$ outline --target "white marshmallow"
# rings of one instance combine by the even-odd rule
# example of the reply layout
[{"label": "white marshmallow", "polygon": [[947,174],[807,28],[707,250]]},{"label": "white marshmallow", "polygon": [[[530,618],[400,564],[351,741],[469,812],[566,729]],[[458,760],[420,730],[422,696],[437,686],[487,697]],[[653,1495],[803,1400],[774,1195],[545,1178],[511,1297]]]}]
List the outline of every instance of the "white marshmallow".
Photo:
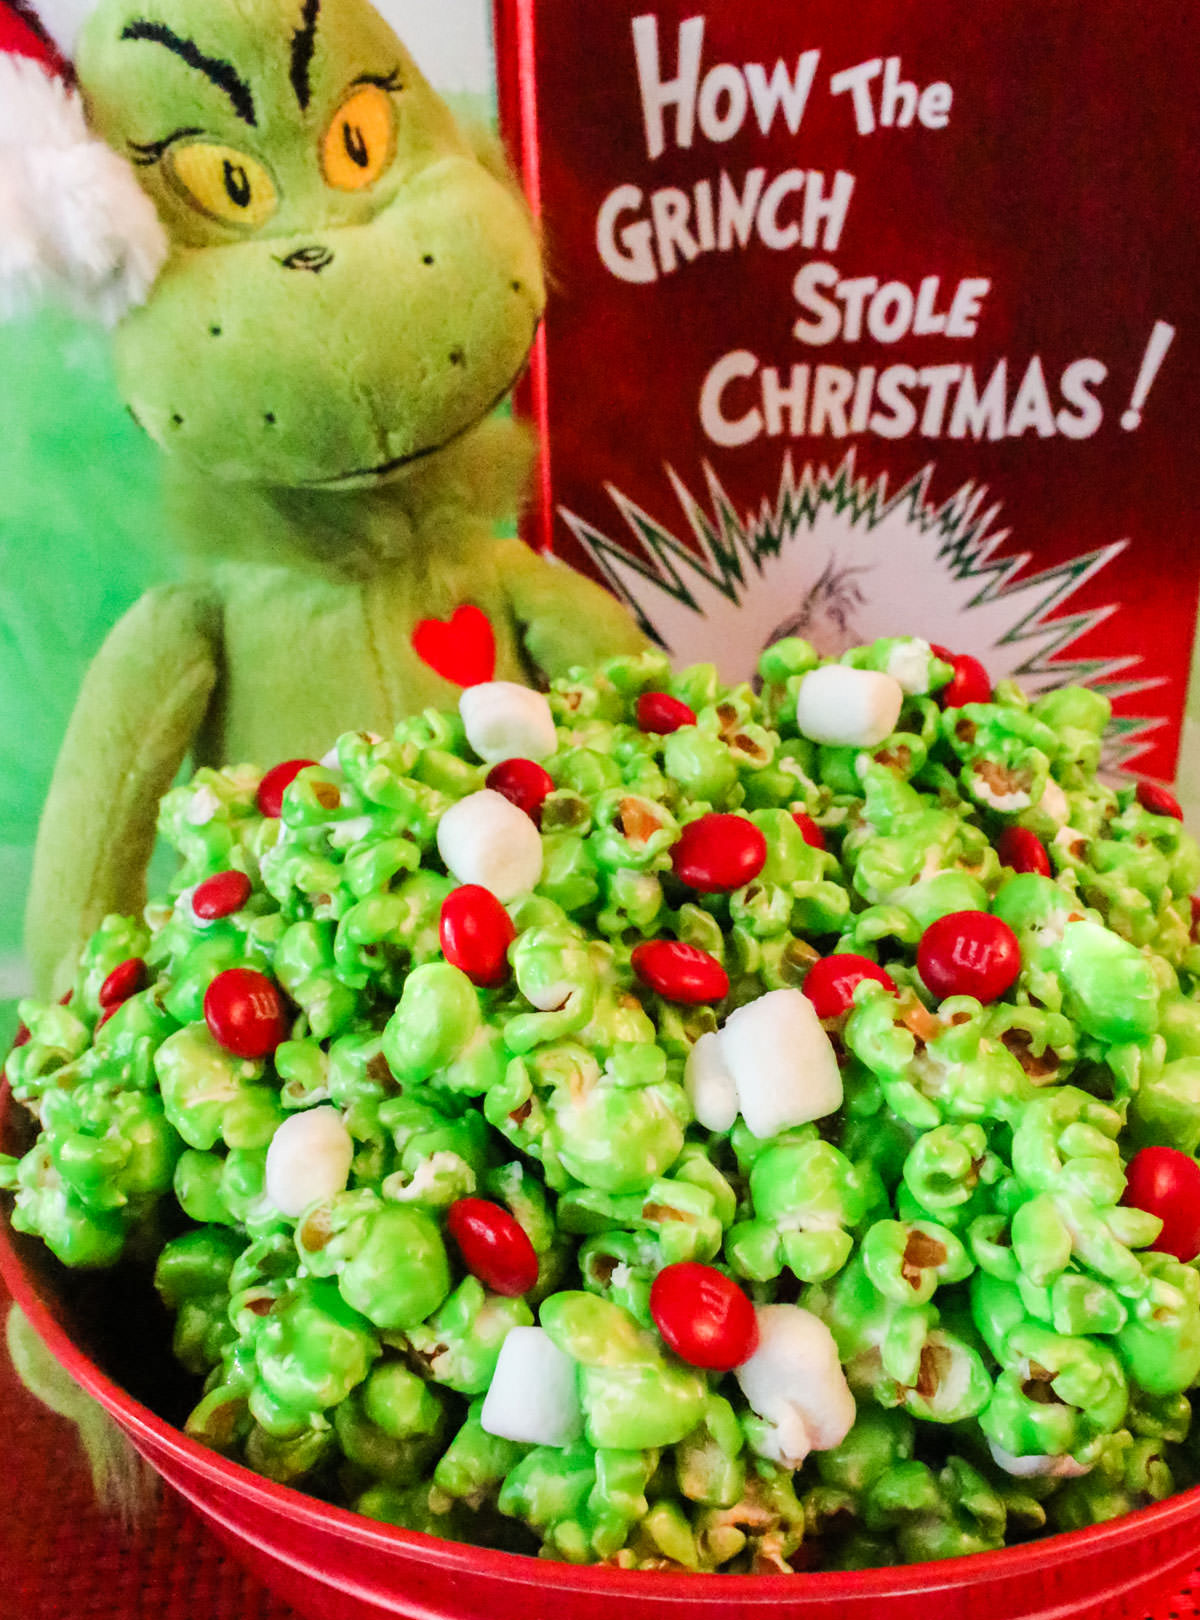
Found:
[{"label": "white marshmallow", "polygon": [[1069,1455],[1036,1455],[1015,1456],[989,1439],[988,1445],[993,1459],[999,1467],[1011,1475],[1018,1478],[1045,1477],[1074,1478],[1083,1476],[1090,1472],[1093,1465],[1079,1463]]},{"label": "white marshmallow", "polygon": [[801,733],[815,742],[839,746],[874,747],[894,730],[904,701],[904,692],[899,682],[889,674],[834,664],[819,667],[804,677],[797,695],[797,726]]},{"label": "white marshmallow", "polygon": [[898,643],[892,650],[887,660],[886,673],[899,683],[904,692],[911,695],[921,695],[929,692],[931,647],[927,641],[919,638],[909,638]]},{"label": "white marshmallow", "polygon": [[559,1349],[541,1327],[520,1326],[510,1329],[501,1346],[497,1364],[481,1412],[480,1423],[485,1432],[517,1442],[556,1447],[569,1446],[583,1431],[583,1415],[577,1387],[576,1362]]},{"label": "white marshmallow", "polygon": [[735,1371],[748,1405],[774,1428],[765,1453],[786,1468],[798,1468],[811,1450],[827,1450],[841,1443],[854,1423],[857,1408],[839,1360],[836,1343],[828,1327],[816,1316],[796,1305],[782,1304],[757,1308],[759,1343],[753,1355]]},{"label": "white marshmallow", "polygon": [[706,1130],[724,1132],[732,1127],[738,1113],[738,1096],[734,1078],[726,1066],[718,1033],[709,1032],[700,1036],[689,1052],[685,1067],[684,1082],[697,1122]]},{"label": "white marshmallow", "polygon": [[731,1013],[718,1035],[721,1060],[734,1081],[741,1113],[752,1134],[765,1139],[786,1128],[822,1118],[836,1111],[843,1102],[843,1086],[836,1054],[811,1002],[798,988],[773,990]]},{"label": "white marshmallow", "polygon": [[269,1145],[266,1158],[265,1189],[268,1202],[286,1216],[295,1217],[315,1201],[333,1196],[347,1187],[354,1151],[354,1143],[337,1109],[326,1104],[290,1116],[276,1130]]},{"label": "white marshmallow", "polygon": [[468,687],[461,695],[459,707],[470,745],[482,760],[490,764],[513,758],[526,758],[539,761],[553,755],[557,748],[557,734],[549,703],[545,695],[517,683],[494,681]]},{"label": "white marshmallow", "polygon": [[462,884],[477,884],[489,890],[504,904],[532,892],[541,876],[543,855],[540,833],[531,818],[501,794],[486,788],[457,802],[443,814],[437,829],[437,848],[448,870]]}]

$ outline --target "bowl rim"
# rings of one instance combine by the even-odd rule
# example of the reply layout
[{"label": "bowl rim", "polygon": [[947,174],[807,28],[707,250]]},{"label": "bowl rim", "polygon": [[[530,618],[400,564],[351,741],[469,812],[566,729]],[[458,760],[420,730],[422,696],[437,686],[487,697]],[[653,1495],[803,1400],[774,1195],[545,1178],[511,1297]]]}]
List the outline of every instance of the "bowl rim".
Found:
[{"label": "bowl rim", "polygon": [[[1200,1512],[1200,1484],[1113,1520],[1010,1547],[929,1562],[850,1571],[811,1571],[759,1575],[625,1570],[605,1565],[582,1565],[480,1547],[386,1524],[272,1481],[200,1444],[137,1400],[98,1367],[73,1341],[26,1272],[13,1242],[10,1193],[3,1198],[0,1219],[0,1278],[47,1348],[71,1376],[121,1424],[140,1451],[165,1452],[190,1474],[322,1533],[384,1553],[391,1549],[450,1574],[496,1579],[509,1584],[555,1586],[566,1592],[608,1593],[616,1600],[655,1596],[675,1602],[691,1599],[744,1601],[752,1595],[766,1603],[799,1598],[802,1588],[824,1601],[845,1597],[896,1597],[1034,1576],[1072,1561],[1101,1556],[1130,1537],[1165,1532]],[[6,1077],[0,1080],[0,1131],[9,1121],[13,1100]],[[203,1517],[205,1503],[181,1491]]]}]

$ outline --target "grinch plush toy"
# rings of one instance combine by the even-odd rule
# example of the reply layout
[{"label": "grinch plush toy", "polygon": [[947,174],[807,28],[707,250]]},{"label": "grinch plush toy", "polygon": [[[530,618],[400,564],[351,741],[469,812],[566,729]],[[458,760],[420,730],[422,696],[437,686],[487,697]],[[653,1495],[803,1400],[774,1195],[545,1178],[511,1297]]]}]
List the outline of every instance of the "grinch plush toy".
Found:
[{"label": "grinch plush toy", "polygon": [[537,234],[497,152],[465,135],[368,0],[101,0],[85,21],[74,55],[83,104],[37,66],[12,60],[0,88],[0,274],[10,306],[46,287],[80,294],[113,318],[119,384],[131,414],[170,457],[170,519],[190,558],[187,581],[149,591],[116,626],[88,673],[59,759],[39,835],[29,913],[29,945],[42,994],[66,984],[75,951],[106,913],[139,910],[159,800],[187,755],[198,765],[320,756],[341,730],[388,731],[409,711],[455,703],[463,686],[485,679],[536,680],[642,643],[627,615],[598,587],[494,532],[517,502],[529,459],[519,428],[493,414],[523,370],[544,310]]}]

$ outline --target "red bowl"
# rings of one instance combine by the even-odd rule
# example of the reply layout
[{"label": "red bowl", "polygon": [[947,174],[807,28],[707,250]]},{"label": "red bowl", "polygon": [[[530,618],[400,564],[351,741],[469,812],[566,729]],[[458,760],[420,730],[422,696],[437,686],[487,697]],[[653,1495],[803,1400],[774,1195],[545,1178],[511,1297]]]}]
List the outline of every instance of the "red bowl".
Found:
[{"label": "red bowl", "polygon": [[[148,1405],[176,1416],[187,1410],[187,1388],[158,1357],[129,1348],[160,1341],[166,1324],[147,1301],[144,1281],[123,1294],[120,1278],[67,1273],[37,1241],[13,1232],[5,1219],[0,1222],[0,1273],[17,1303],[60,1363],[113,1417],[157,1473],[192,1504],[239,1560],[308,1620],[625,1620],[766,1620],[767,1612],[792,1620],[916,1620],[1030,1620],[1115,1612],[1144,1614],[1155,1594],[1177,1590],[1200,1557],[1200,1486],[1116,1521],[1012,1549],[923,1565],[867,1571],[767,1576],[671,1575],[569,1565],[476,1548],[385,1526],[278,1486],[198,1445]],[[11,1152],[23,1149],[5,1086],[0,1093],[0,1146]]]}]

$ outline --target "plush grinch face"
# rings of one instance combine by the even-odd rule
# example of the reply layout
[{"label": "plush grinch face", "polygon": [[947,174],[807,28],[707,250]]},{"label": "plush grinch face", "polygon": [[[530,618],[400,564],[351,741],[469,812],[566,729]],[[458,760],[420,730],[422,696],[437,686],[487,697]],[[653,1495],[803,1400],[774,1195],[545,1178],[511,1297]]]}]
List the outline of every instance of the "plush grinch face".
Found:
[{"label": "plush grinch face", "polygon": [[147,304],[129,314],[116,335],[119,382],[135,417],[159,443],[217,477],[326,488],[351,487],[394,475],[434,454],[487,415],[520,373],[542,313],[544,291],[535,236],[521,200],[481,162],[385,22],[360,0],[102,0],[81,41],[78,66],[91,122],[99,134],[133,161],[171,236],[171,254]]}]

